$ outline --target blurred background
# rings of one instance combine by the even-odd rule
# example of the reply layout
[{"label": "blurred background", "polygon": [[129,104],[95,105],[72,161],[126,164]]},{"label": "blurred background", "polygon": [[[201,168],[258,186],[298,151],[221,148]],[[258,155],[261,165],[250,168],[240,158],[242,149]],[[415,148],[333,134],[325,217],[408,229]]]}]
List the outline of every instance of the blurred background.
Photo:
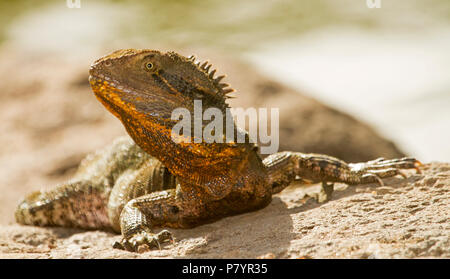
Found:
[{"label": "blurred background", "polygon": [[366,0],[333,0],[226,1],[174,0],[152,1],[80,1],[80,8],[68,8],[65,0],[43,1],[2,1],[0,5],[0,42],[14,42],[29,51],[49,55],[59,52],[74,59],[88,56],[92,51],[132,46],[144,41],[174,47],[207,48],[229,53],[254,65],[261,71],[272,78],[299,89],[325,103],[356,116],[375,127],[381,134],[389,136],[407,152],[426,160],[450,160],[449,132],[450,118],[450,1],[442,0],[423,1],[415,0],[381,0],[381,8],[368,8]]},{"label": "blurred background", "polygon": [[[15,193],[0,195],[0,202],[9,208],[0,221],[10,221],[14,207],[22,193],[67,179],[85,155],[125,133],[119,122],[106,112],[91,94],[87,80],[89,65],[100,56],[119,48],[151,48],[177,51],[185,55],[196,54],[202,59],[209,59],[238,91],[237,96],[242,96],[232,105],[287,106],[300,120],[292,123],[293,115],[280,118],[282,128],[280,142],[294,142],[284,147],[307,152],[322,152],[349,160],[371,159],[377,155],[391,157],[406,154],[415,156],[423,161],[450,161],[450,0],[381,0],[381,8],[369,8],[366,0],[254,0],[202,1],[198,0],[120,1],[79,1],[80,7],[69,8],[66,0],[29,1],[21,0],[0,0],[0,116],[2,120],[0,142],[0,189],[15,189]],[[328,131],[336,131],[335,135],[346,131],[334,145],[326,140]],[[312,117],[319,110],[327,111],[327,117]],[[246,91],[260,92],[246,101]],[[261,96],[266,96],[268,101],[262,104]],[[349,131],[348,124],[359,129]],[[306,143],[296,147],[295,141]],[[353,158],[348,150],[356,150]],[[282,93],[275,102],[277,91]]]}]

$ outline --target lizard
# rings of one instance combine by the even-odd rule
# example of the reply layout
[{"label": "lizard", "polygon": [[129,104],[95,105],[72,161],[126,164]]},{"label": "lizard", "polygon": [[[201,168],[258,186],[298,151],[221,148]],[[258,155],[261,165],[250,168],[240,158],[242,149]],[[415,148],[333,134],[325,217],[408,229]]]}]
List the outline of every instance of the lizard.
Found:
[{"label": "lizard", "polygon": [[[116,139],[110,146],[89,155],[82,161],[74,177],[50,190],[33,192],[20,202],[15,213],[16,222],[27,225],[76,227],[93,230],[97,229],[110,230],[121,234],[121,240],[114,243],[114,248],[138,252],[160,247],[161,243],[174,240],[168,228],[190,228],[215,221],[224,217],[257,210],[266,207],[271,201],[273,195],[279,193],[294,181],[302,181],[306,183],[322,183],[322,202],[331,199],[335,183],[345,183],[349,185],[376,183],[383,185],[382,179],[403,174],[401,169],[416,169],[419,173],[420,161],[411,157],[387,160],[382,158],[360,163],[347,163],[331,156],[287,151],[274,153],[263,159],[258,152],[258,145],[247,140],[242,143],[231,141],[222,143],[192,142],[174,142],[171,137],[171,131],[177,121],[171,120],[171,111],[182,106],[192,112],[194,100],[203,100],[203,109],[216,108],[223,112],[229,107],[226,101],[234,90],[217,75],[208,62],[202,63],[193,56],[186,57],[171,51],[165,52],[147,49],[122,49],[101,57],[91,65],[89,80],[93,93],[103,106],[121,121],[129,136]],[[157,234],[154,228],[163,228]],[[246,135],[245,129],[237,131]]]}]

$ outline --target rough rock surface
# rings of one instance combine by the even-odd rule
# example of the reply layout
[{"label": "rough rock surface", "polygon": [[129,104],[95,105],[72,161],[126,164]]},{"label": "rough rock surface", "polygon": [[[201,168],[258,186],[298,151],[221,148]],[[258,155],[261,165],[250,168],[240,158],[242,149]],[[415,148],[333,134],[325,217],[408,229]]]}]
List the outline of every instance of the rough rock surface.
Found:
[{"label": "rough rock surface", "polygon": [[423,174],[412,174],[408,179],[396,178],[386,179],[386,186],[368,185],[351,186],[340,185],[333,199],[329,203],[318,204],[306,194],[316,191],[317,185],[306,188],[292,186],[276,196],[269,206],[259,211],[226,218],[214,223],[187,230],[173,230],[177,242],[164,245],[162,250],[156,250],[140,254],[111,249],[111,244],[120,237],[109,232],[56,228],[43,228],[14,225],[0,227],[0,258],[7,258],[195,258],[392,258],[407,258],[450,257],[450,163],[433,163],[423,166]]}]

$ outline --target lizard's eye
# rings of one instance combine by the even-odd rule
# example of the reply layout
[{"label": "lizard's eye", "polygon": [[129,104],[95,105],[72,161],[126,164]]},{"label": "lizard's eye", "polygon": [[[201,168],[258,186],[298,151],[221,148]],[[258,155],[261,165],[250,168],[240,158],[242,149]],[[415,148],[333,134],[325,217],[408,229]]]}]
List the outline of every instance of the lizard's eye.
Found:
[{"label": "lizard's eye", "polygon": [[153,63],[149,62],[148,61],[145,65],[145,68],[148,70],[152,70],[154,66]]}]

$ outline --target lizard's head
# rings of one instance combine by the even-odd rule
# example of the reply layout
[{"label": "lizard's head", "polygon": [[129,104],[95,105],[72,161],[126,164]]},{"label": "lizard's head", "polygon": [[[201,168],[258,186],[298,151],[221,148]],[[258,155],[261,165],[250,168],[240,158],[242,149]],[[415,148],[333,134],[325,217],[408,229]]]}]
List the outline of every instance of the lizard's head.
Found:
[{"label": "lizard's head", "polygon": [[114,114],[131,114],[133,110],[141,114],[158,118],[164,122],[169,119],[173,110],[180,107],[184,107],[192,111],[194,99],[201,99],[204,108],[215,107],[224,110],[227,106],[225,102],[227,93],[232,92],[232,89],[225,88],[227,84],[219,84],[222,77],[214,78],[215,71],[210,71],[210,65],[195,63],[195,58],[187,58],[173,52],[164,53],[154,50],[145,50],[125,49],[116,51],[99,59],[92,64],[90,71],[90,84],[98,99]]},{"label": "lizard's head", "polygon": [[[192,115],[194,111],[194,100],[202,100],[202,111],[212,107],[222,110],[222,116],[227,108],[226,99],[226,94],[233,91],[220,82],[223,76],[214,78],[215,70],[210,70],[211,65],[197,63],[193,57],[187,58],[173,52],[165,53],[153,50],[143,50],[127,49],[116,51],[97,60],[91,65],[89,81],[96,96],[110,112],[120,119],[129,134],[139,146],[151,155],[159,159],[173,174],[187,182],[198,185],[205,185],[207,192],[214,196],[222,196],[227,188],[222,185],[233,185],[238,176],[228,174],[232,171],[238,173],[246,166],[246,162],[243,158],[249,156],[248,150],[253,150],[253,145],[228,143],[209,143],[196,141],[176,143],[172,140],[172,128],[177,124],[178,120],[171,120],[172,112],[178,108],[185,108],[191,113],[191,124],[194,119]],[[193,131],[194,125],[190,126]]]}]

